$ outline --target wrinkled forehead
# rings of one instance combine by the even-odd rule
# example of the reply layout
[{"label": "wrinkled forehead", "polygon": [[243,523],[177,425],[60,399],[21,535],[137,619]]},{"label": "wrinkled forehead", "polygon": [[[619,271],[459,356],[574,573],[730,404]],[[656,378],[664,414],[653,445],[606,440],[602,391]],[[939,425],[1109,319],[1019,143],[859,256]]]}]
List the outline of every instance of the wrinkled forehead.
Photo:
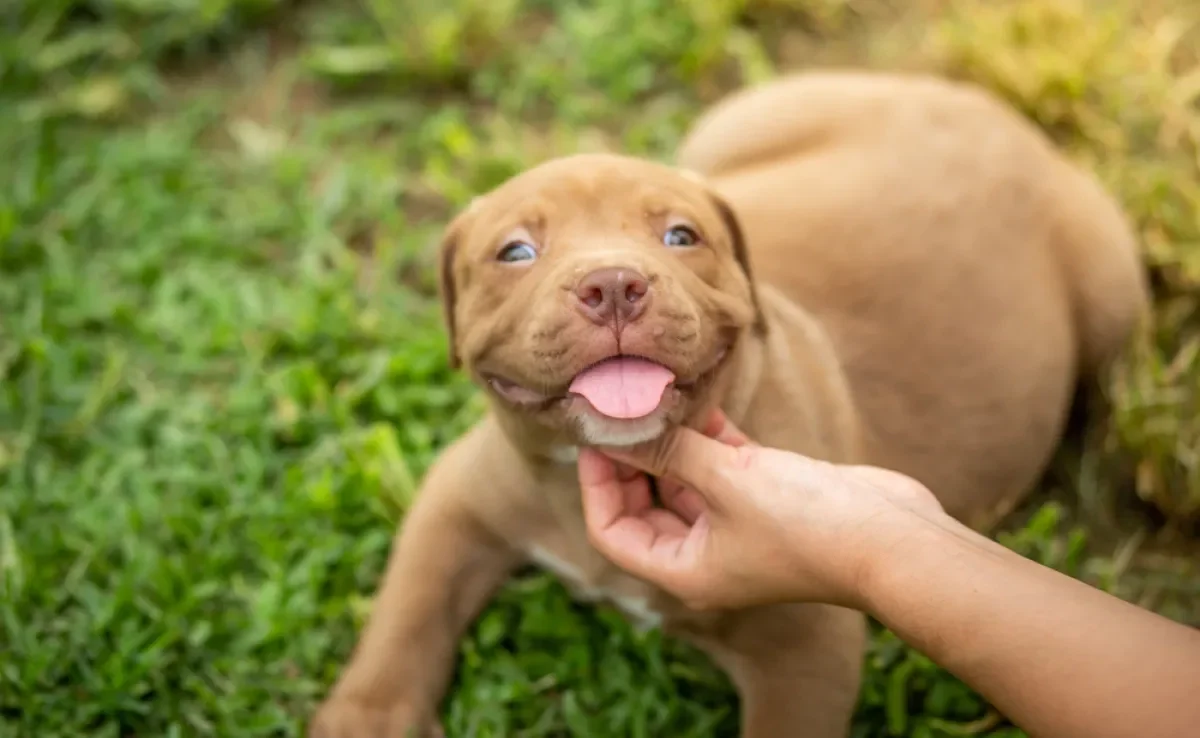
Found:
[{"label": "wrinkled forehead", "polygon": [[536,237],[545,237],[552,233],[582,229],[593,231],[644,230],[647,222],[670,217],[682,218],[704,226],[713,215],[703,187],[665,167],[634,162],[560,162],[524,173],[482,198],[474,212],[469,242],[499,238],[516,229],[526,229]]}]

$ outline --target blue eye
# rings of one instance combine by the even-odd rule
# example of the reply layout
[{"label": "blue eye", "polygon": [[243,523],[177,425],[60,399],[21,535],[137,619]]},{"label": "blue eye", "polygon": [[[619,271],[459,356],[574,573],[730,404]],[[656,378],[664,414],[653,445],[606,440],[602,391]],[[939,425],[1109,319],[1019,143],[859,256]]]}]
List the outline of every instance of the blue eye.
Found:
[{"label": "blue eye", "polygon": [[530,244],[523,242],[514,242],[505,246],[498,254],[497,259],[503,262],[516,262],[531,261],[537,258],[537,251]]},{"label": "blue eye", "polygon": [[675,226],[666,231],[662,240],[665,245],[675,247],[688,247],[697,245],[701,240],[698,234],[692,229],[686,226]]}]

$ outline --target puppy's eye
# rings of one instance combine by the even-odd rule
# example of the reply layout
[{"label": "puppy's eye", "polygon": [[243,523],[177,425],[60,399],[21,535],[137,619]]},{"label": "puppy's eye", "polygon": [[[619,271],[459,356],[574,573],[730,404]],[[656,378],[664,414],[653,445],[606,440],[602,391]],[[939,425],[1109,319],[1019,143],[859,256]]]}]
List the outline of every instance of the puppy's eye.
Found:
[{"label": "puppy's eye", "polygon": [[694,230],[687,226],[679,225],[671,228],[664,233],[663,238],[663,243],[668,246],[677,247],[687,247],[696,245],[700,243],[700,237]]},{"label": "puppy's eye", "polygon": [[531,245],[524,242],[514,242],[505,246],[497,255],[497,259],[502,262],[516,262],[531,261],[537,259],[537,250]]}]

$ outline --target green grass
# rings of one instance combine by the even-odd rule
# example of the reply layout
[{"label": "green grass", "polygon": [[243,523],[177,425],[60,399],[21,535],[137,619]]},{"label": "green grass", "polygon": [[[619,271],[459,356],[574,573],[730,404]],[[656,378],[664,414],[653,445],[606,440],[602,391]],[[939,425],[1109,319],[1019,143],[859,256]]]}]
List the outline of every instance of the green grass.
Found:
[{"label": "green grass", "polygon": [[[363,620],[395,527],[430,459],[481,412],[476,392],[448,367],[432,280],[431,248],[452,209],[529,164],[559,153],[600,147],[665,157],[693,114],[725,88],[771,75],[779,63],[851,58],[873,64],[938,68],[997,88],[1106,179],[1140,224],[1158,290],[1157,322],[1105,388],[1113,408],[1061,457],[1043,495],[1003,540],[1023,553],[1182,619],[1199,621],[1196,572],[1178,552],[1200,500],[1200,188],[1195,37],[1163,25],[1183,4],[959,0],[926,25],[877,3],[830,0],[412,1],[401,16],[386,2],[292,4],[259,0],[171,2],[22,0],[0,9],[0,526],[0,736],[294,736],[336,674]],[[546,575],[531,573],[508,586],[462,644],[457,683],[444,708],[451,736],[733,736],[738,716],[727,680],[691,648],[633,629],[608,610],[577,605]],[[856,736],[1017,736],[972,692],[884,631],[876,630],[856,721]]]}]

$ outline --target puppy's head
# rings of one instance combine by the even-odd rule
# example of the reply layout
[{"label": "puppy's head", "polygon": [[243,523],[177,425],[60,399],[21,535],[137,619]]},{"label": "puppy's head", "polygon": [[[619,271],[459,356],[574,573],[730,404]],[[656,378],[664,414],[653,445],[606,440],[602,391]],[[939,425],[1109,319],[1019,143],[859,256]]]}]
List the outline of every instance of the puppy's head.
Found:
[{"label": "puppy's head", "polygon": [[550,431],[563,442],[590,445],[629,445],[651,440],[701,406],[725,368],[730,351],[745,332],[763,328],[735,213],[698,178],[661,164],[612,155],[582,155],[550,161],[513,178],[475,202],[448,226],[441,248],[441,284],[454,365],[463,365],[503,408],[523,421]]}]

